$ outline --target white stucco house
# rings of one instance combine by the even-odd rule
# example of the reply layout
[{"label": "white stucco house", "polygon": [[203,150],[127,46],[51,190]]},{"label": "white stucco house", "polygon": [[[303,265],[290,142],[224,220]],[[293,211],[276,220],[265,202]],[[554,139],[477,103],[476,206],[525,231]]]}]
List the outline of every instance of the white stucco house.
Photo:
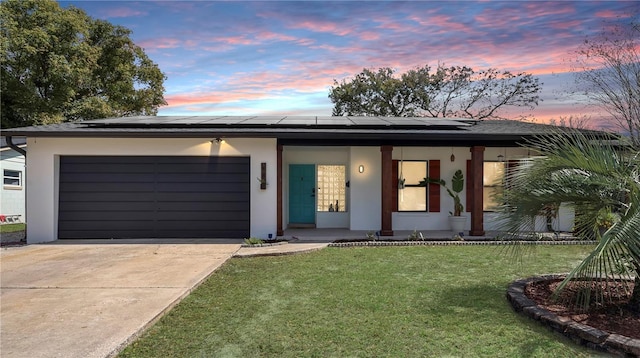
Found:
[{"label": "white stucco house", "polygon": [[25,216],[25,182],[26,178],[25,163],[25,157],[22,152],[26,146],[26,138],[23,137],[13,138],[12,143],[13,149],[7,142],[6,138],[2,135],[0,146],[0,171],[3,177],[3,184],[0,190],[0,217],[6,222],[24,222]]},{"label": "white stucco house", "polygon": [[[10,129],[5,136],[27,136],[27,177],[23,176],[27,189],[28,243],[53,241],[58,239],[125,238],[232,238],[281,236],[287,228],[298,227],[380,231],[382,236],[393,235],[394,230],[449,230],[448,217],[454,206],[445,189],[435,184],[425,187],[417,186],[424,177],[450,179],[456,170],[463,170],[466,188],[461,194],[466,218],[465,235],[478,236],[493,228],[492,193],[500,190],[505,169],[532,154],[518,145],[527,138],[550,131],[550,126],[517,121],[379,117],[353,117],[203,116],[199,117],[128,117]],[[571,212],[562,212],[554,224],[557,231],[569,231],[573,225]]]}]

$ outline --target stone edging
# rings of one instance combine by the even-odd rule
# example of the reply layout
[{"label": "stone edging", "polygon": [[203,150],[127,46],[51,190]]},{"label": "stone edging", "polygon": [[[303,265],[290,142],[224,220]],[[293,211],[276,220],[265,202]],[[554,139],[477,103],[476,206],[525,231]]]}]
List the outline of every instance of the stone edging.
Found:
[{"label": "stone edging", "polygon": [[419,246],[426,245],[431,246],[466,245],[548,245],[589,245],[596,244],[596,241],[578,240],[543,241],[503,241],[489,240],[467,241],[433,241],[426,240],[422,241],[367,241],[345,242],[333,242],[328,244],[329,247],[343,247],[366,246]]},{"label": "stone edging", "polygon": [[569,318],[557,315],[539,306],[525,295],[525,289],[528,284],[543,281],[561,279],[566,275],[543,275],[515,281],[508,287],[506,294],[508,300],[515,311],[528,317],[540,322],[552,330],[567,336],[575,342],[589,348],[617,355],[625,356],[640,357],[640,339],[635,339],[617,334],[612,334],[574,321]]}]

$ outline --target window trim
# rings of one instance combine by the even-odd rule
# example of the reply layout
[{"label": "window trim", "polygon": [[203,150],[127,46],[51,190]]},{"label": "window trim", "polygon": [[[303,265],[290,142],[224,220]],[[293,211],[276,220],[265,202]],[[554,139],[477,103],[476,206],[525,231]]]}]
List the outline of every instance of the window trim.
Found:
[{"label": "window trim", "polygon": [[[404,189],[396,188],[397,194],[397,203],[396,205],[398,213],[429,213],[429,185],[421,186],[419,183],[415,184],[408,184],[405,180],[404,188],[413,187],[421,187],[425,188],[425,210],[400,210],[400,191]],[[425,178],[429,178],[429,160],[403,160],[398,162],[398,177],[401,170],[400,166],[405,162],[419,162],[425,164]]]},{"label": "window trim", "polygon": [[[501,184],[497,184],[489,185],[485,184],[483,179],[483,196],[484,198],[485,189],[490,188],[494,189],[497,188],[501,188],[503,191],[506,186],[506,181],[505,183],[507,172],[508,166],[508,162],[504,161],[490,160],[488,161],[483,161],[483,173],[484,171],[484,163],[501,163],[503,166],[503,175],[501,180]],[[488,213],[494,213],[500,211],[497,209],[491,209],[489,208],[485,209],[486,203],[483,202],[483,212]]]},{"label": "window trim", "polygon": [[[22,171],[18,170],[8,169],[3,169],[3,187],[9,189],[22,189],[23,185],[23,178]],[[17,179],[19,184],[7,184],[6,181],[8,179],[13,180]],[[15,176],[11,176],[7,175],[7,172],[10,172],[17,173],[17,178]]]}]

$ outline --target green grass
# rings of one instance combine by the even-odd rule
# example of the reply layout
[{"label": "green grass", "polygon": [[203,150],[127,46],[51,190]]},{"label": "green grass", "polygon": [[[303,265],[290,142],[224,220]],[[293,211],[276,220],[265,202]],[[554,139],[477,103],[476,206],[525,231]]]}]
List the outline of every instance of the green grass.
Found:
[{"label": "green grass", "polygon": [[22,223],[16,223],[12,224],[4,224],[0,225],[0,233],[8,233],[15,232],[24,231],[26,227],[26,224]]},{"label": "green grass", "polygon": [[506,286],[515,279],[536,274],[565,272],[592,248],[587,246],[551,246],[538,248],[537,253],[520,264],[516,264],[496,247],[479,246],[332,248],[304,255],[232,259],[139,339],[121,353],[122,357],[481,357],[586,357],[591,353],[512,311],[505,297]]}]

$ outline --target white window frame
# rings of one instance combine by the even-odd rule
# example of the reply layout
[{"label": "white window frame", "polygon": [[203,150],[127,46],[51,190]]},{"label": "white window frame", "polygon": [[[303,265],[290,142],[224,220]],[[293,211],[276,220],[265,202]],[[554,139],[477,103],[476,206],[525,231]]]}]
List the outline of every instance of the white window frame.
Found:
[{"label": "white window frame", "polygon": [[[3,171],[3,186],[4,188],[13,189],[21,189],[23,185],[22,175],[22,171],[19,170],[5,169]],[[13,184],[7,183],[7,180],[13,181],[17,180],[19,184]],[[15,174],[13,173],[17,173],[17,178],[16,177],[15,175],[8,175],[11,174]]]},{"label": "white window frame", "polygon": [[[424,163],[425,169],[424,178],[417,178],[418,182],[411,181],[407,182],[405,177],[401,178],[406,180],[402,188],[397,188],[398,196],[397,211],[403,213],[419,213],[428,212],[429,204],[429,195],[428,186],[421,186],[419,182],[425,178],[428,178],[429,174],[429,160],[404,160],[399,162],[398,163],[398,172],[400,173],[402,169],[401,166],[407,163]],[[424,190],[424,210],[415,210],[403,209],[401,203],[403,196],[407,194],[405,191],[408,188],[423,188],[420,190]]]}]

